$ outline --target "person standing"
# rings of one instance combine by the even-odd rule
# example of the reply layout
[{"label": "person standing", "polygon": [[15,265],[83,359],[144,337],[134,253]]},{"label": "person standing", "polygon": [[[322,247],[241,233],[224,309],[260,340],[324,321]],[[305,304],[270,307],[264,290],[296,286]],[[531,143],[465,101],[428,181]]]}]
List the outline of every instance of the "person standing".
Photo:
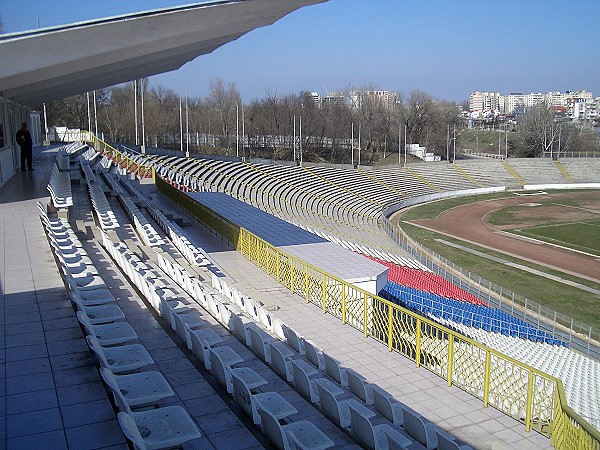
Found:
[{"label": "person standing", "polygon": [[[16,140],[20,147],[21,153],[21,170],[24,171],[28,170],[33,172],[34,168],[32,166],[32,138],[30,133],[27,128],[27,123],[22,123],[22,127],[16,134]],[[27,169],[26,166],[26,161],[27,163]]]}]

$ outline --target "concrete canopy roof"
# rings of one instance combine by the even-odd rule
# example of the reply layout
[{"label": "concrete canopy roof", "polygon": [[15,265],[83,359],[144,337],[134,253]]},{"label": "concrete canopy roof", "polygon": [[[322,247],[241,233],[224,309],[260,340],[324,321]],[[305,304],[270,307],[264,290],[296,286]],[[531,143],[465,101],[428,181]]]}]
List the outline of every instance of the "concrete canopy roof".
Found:
[{"label": "concrete canopy roof", "polygon": [[27,105],[34,105],[177,69],[187,62],[201,55],[206,54],[254,29],[271,24],[291,12],[304,6],[321,3],[327,0],[216,0],[177,7],[137,13],[20,33],[0,35],[0,95]]}]

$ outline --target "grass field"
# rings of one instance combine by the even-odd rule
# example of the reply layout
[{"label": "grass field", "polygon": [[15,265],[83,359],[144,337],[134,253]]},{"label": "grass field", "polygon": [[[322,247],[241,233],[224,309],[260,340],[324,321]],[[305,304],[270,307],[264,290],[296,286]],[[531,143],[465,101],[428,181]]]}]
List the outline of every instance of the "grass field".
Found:
[{"label": "grass field", "polygon": [[[501,193],[470,197],[457,198],[434,202],[412,208],[399,215],[400,225],[409,236],[466,270],[518,294],[596,328],[600,328],[600,296],[536,275],[524,270],[514,269],[508,266],[444,244],[440,240],[450,241],[501,259],[520,264],[527,267],[599,290],[600,284],[497,252],[406,223],[404,221],[435,218],[446,210],[462,205],[484,200],[509,197],[513,194]],[[545,234],[569,247],[577,246],[597,251],[600,246],[600,240],[597,236],[600,229],[600,221],[590,221],[583,226],[579,223],[565,223],[539,209],[537,220],[543,220],[552,226],[522,227],[520,232],[529,233],[537,239],[543,239]],[[489,219],[506,231],[518,229],[526,222],[527,216],[515,208],[507,208],[496,212]],[[560,201],[564,205],[578,207],[578,203],[574,201]]]},{"label": "grass field", "polygon": [[552,244],[595,255],[600,257],[600,220],[594,221],[570,223],[565,223],[509,230],[505,230],[511,233],[522,236],[537,239]]}]

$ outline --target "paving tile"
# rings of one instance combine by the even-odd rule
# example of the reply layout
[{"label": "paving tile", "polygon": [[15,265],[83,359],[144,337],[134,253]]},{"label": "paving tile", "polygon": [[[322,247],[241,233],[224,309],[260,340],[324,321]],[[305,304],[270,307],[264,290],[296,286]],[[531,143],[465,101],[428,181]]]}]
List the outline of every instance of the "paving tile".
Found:
[{"label": "paving tile", "polygon": [[6,394],[8,395],[38,391],[54,388],[54,379],[51,372],[46,372],[37,374],[6,378]]},{"label": "paving tile", "polygon": [[19,414],[15,414],[7,416],[7,437],[9,438],[50,431],[58,430],[62,430],[63,426],[60,412],[58,408],[53,408],[44,410],[27,412]]},{"label": "paving tile", "polygon": [[59,430],[33,434],[19,437],[11,438],[7,440],[7,448],[13,450],[46,450],[50,449],[55,450],[68,450],[68,448],[64,431]]},{"label": "paving tile", "polygon": [[6,410],[8,415],[54,408],[58,408],[58,401],[56,395],[56,391],[52,389],[38,391],[6,396]]},{"label": "paving tile", "polygon": [[60,409],[63,417],[63,421],[65,428],[69,428],[94,423],[103,422],[115,419],[115,413],[109,399],[100,399],[102,400],[91,401],[84,403],[79,403],[71,405],[63,406]]},{"label": "paving tile", "polygon": [[10,362],[6,363],[6,377],[14,377],[24,375],[28,375],[46,372],[51,372],[50,362],[49,358],[38,358],[27,360]]},{"label": "paving tile", "polygon": [[76,368],[81,367],[94,367],[94,364],[90,354],[87,350],[83,352],[75,353],[70,353],[62,355],[53,356],[49,358],[51,363],[52,369],[53,371],[57,371]]},{"label": "paving tile", "polygon": [[34,332],[36,333],[21,334],[5,335],[5,344],[6,348],[20,347],[24,346],[37,345],[41,345],[45,344],[45,334],[42,332]]},{"label": "paving tile", "polygon": [[100,381],[100,377],[95,367],[82,367],[78,368],[63,370],[54,372],[56,388],[83,384]]},{"label": "paving tile", "polygon": [[89,351],[88,349],[87,342],[82,338],[76,338],[78,339],[73,339],[61,341],[48,342],[46,346],[47,350],[48,356],[52,357],[53,356],[64,355],[73,353],[77,353]]},{"label": "paving tile", "polygon": [[60,406],[64,406],[104,399],[108,398],[107,397],[106,391],[101,383],[95,382],[87,383],[56,388],[56,392]]},{"label": "paving tile", "polygon": [[6,349],[6,361],[9,362],[21,361],[26,360],[39,358],[43,358],[48,356],[48,351],[45,345],[32,345],[28,346],[16,347]]},{"label": "paving tile", "polygon": [[67,441],[69,448],[80,450],[90,450],[123,444],[126,442],[119,425],[116,419],[109,421],[91,424],[65,429],[65,433],[67,437]]},{"label": "paving tile", "polygon": [[247,428],[243,427],[224,431],[216,433],[211,433],[208,437],[213,445],[218,449],[245,449],[254,448],[261,445],[260,444]]}]

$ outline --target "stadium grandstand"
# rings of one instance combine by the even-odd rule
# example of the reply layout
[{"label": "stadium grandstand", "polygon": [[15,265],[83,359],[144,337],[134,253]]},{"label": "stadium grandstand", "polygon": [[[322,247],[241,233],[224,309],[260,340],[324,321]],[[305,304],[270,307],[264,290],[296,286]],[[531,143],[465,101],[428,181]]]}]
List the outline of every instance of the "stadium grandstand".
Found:
[{"label": "stadium grandstand", "polygon": [[[452,283],[428,257],[409,251],[409,242],[391,218],[405,207],[437,199],[505,191],[509,189],[600,188],[600,161],[488,160],[382,168],[317,165],[168,155],[158,149],[143,153],[104,142],[86,131],[77,142],[34,149],[35,170],[15,176],[15,148],[9,147],[0,153],[0,212],[3,241],[1,263],[3,403],[3,447],[35,449],[129,448],[240,449],[244,448],[497,449],[600,449],[600,364],[593,351],[581,352],[578,336],[509,314],[469,282]],[[96,39],[94,48],[108,49],[120,32],[131,33],[152,23],[165,46],[156,51],[156,42],[120,42],[120,51],[88,55],[89,45],[70,54],[55,55],[63,64],[46,61],[18,62],[0,77],[3,107],[13,118],[26,120],[29,105],[179,67],[183,63],[314,1],[217,1],[1,37],[0,60],[44,42],[59,46],[66,39]],[[207,20],[221,23],[220,35],[182,36],[177,23],[196,21],[199,31]]]}]

